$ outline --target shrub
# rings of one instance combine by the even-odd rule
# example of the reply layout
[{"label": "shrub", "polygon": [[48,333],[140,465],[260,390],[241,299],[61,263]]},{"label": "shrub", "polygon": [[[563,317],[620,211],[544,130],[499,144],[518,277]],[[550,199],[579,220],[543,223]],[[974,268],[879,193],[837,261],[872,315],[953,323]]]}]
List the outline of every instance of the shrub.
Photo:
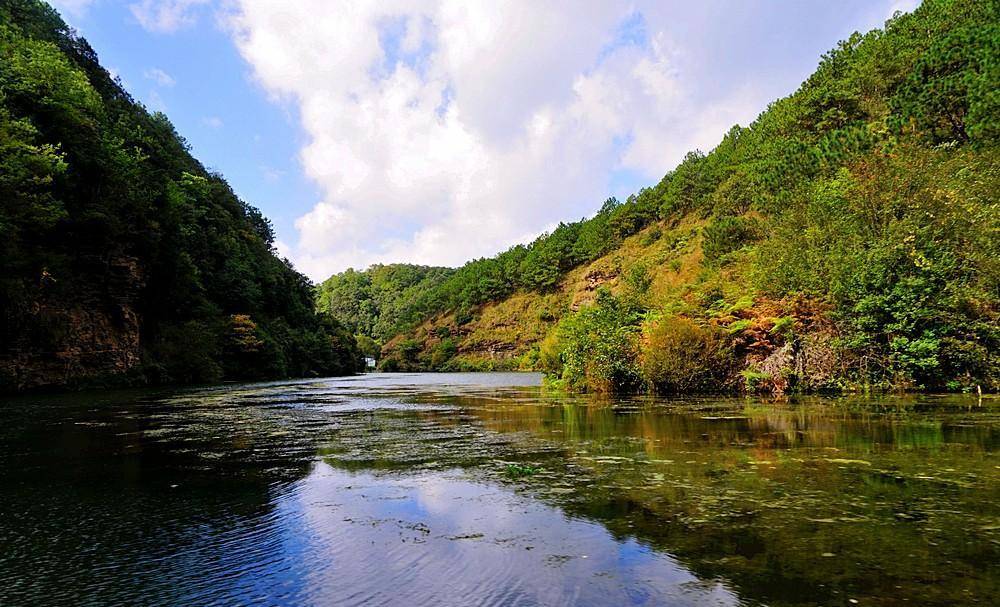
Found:
[{"label": "shrub", "polygon": [[642,377],[650,388],[659,393],[717,392],[726,390],[731,387],[735,360],[728,342],[724,336],[715,330],[701,327],[690,319],[670,315],[648,324],[643,336],[640,359]]},{"label": "shrub", "polygon": [[455,314],[455,318],[454,318],[456,325],[461,326],[465,325],[473,321],[474,319],[472,312],[466,308],[460,308]]},{"label": "shrub", "polygon": [[614,297],[605,287],[598,291],[597,305],[584,308],[564,318],[557,327],[555,337],[544,341],[541,346],[540,363],[549,373],[558,372],[564,386],[571,389],[613,393],[633,391],[641,386],[641,379],[637,364],[637,347],[636,338],[639,331],[639,315],[634,309]]},{"label": "shrub", "polygon": [[537,360],[537,369],[545,373],[548,378],[561,378],[563,373],[563,367],[561,353],[561,342],[557,330],[549,333],[538,345]]},{"label": "shrub", "polygon": [[382,359],[378,364],[378,370],[385,372],[397,372],[404,368],[397,356],[389,356]]},{"label": "shrub", "polygon": [[401,341],[397,347],[397,351],[400,356],[400,362],[405,363],[415,363],[417,356],[423,349],[423,343],[419,340],[410,338]]},{"label": "shrub", "polygon": [[625,283],[630,293],[636,296],[640,296],[646,293],[652,285],[653,278],[646,264],[642,263],[638,263],[629,269],[625,274]]},{"label": "shrub", "polygon": [[551,322],[556,318],[549,308],[542,308],[537,315],[538,320],[545,322]]},{"label": "shrub", "polygon": [[640,242],[643,247],[648,247],[658,241],[662,236],[662,230],[658,226],[645,233],[640,241]]},{"label": "shrub", "polygon": [[771,375],[767,373],[747,369],[740,372],[744,382],[744,386],[747,393],[756,394],[765,391],[770,391],[770,383],[772,379]]},{"label": "shrub", "polygon": [[457,347],[455,343],[452,339],[448,338],[443,340],[433,348],[430,360],[431,367],[434,369],[440,369],[457,354]]},{"label": "shrub", "polygon": [[737,334],[742,332],[750,328],[753,324],[753,319],[742,319],[736,321],[732,323],[727,326],[726,331],[730,334]]},{"label": "shrub", "polygon": [[754,218],[742,217],[722,217],[704,228],[703,254],[707,262],[717,262],[724,256],[759,240],[763,237],[763,228],[760,222]]},{"label": "shrub", "polygon": [[186,323],[164,327],[153,346],[154,352],[150,358],[157,361],[156,366],[150,365],[151,380],[157,382],[211,382],[220,380],[223,375],[223,368],[218,362],[222,348],[220,327],[196,321],[190,321]]},{"label": "shrub", "polygon": [[794,333],[795,319],[791,316],[785,316],[775,319],[774,324],[771,330],[772,334],[788,337],[792,336]]}]

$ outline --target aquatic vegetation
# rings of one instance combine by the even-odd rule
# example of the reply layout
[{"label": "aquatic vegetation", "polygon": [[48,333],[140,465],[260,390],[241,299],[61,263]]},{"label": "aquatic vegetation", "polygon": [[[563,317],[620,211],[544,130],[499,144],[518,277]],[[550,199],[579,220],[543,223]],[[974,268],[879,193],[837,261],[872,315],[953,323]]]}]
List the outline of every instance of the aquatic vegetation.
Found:
[{"label": "aquatic vegetation", "polygon": [[528,464],[510,463],[505,466],[504,471],[507,476],[513,478],[518,478],[535,475],[540,471],[540,468]]},{"label": "aquatic vegetation", "polygon": [[[459,409],[400,414],[390,439],[373,447],[362,470],[462,469],[469,477],[516,483],[515,489],[581,516],[599,520],[620,537],[632,537],[677,556],[701,575],[725,578],[754,599],[776,605],[801,605],[836,601],[838,597],[909,597],[927,604],[949,605],[965,592],[987,597],[1000,586],[1000,572],[993,567],[975,571],[970,563],[999,562],[1000,469],[993,465],[1000,414],[995,400],[978,407],[976,398],[803,399],[782,401],[706,398],[693,400],[597,399],[575,396],[551,397],[515,404],[465,397],[451,402]],[[334,454],[326,460],[356,470],[366,449],[359,443],[346,462]],[[507,473],[511,462],[531,461],[538,471],[528,475]],[[405,429],[419,417],[421,433],[431,432],[432,440],[419,440]],[[935,590],[925,591],[922,579],[934,570]]]},{"label": "aquatic vegetation", "polygon": [[[736,602],[792,607],[839,603],[944,605],[987,604],[1000,588],[1000,401],[990,396],[960,395],[829,398],[619,397],[543,393],[536,375],[373,375],[356,378],[230,386],[173,393],[111,393],[9,401],[0,412],[0,463],[10,485],[31,488],[0,499],[0,536],[8,550],[0,557],[0,599],[11,604],[33,603],[9,597],[61,597],[83,589],[98,597],[134,596],[137,579],[150,597],[169,597],[180,588],[211,598],[275,587],[307,570],[321,587],[345,590],[339,555],[371,560],[351,579],[351,590],[417,583],[383,564],[387,554],[440,572],[445,562],[485,563],[493,555],[585,585],[595,573],[642,586],[653,563],[671,563],[694,585],[721,584]],[[213,576],[217,562],[255,565],[252,576]],[[518,582],[534,591],[551,582],[523,573]],[[261,570],[260,545],[281,558]],[[102,583],[83,575],[99,563]],[[440,584],[437,578],[419,580],[422,589]],[[656,586],[650,597],[668,596],[670,590]],[[94,550],[95,533],[105,541]]]}]

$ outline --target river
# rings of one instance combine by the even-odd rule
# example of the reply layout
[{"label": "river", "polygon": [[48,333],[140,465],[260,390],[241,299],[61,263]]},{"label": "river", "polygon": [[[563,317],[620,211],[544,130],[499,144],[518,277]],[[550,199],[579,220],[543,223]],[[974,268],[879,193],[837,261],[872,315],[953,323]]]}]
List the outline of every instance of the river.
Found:
[{"label": "river", "polygon": [[598,398],[544,393],[536,374],[390,374],[175,390],[87,393],[5,399],[0,411],[0,605],[914,605],[992,605],[1000,592],[1000,400],[970,396],[849,397],[776,400],[721,398]]}]

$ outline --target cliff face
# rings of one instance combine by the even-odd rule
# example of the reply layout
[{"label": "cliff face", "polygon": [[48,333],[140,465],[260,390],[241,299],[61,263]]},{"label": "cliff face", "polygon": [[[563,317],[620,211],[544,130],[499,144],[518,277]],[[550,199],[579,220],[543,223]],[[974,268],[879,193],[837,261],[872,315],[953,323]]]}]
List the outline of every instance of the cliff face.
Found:
[{"label": "cliff face", "polygon": [[22,307],[15,320],[18,337],[8,342],[0,353],[0,386],[17,391],[52,386],[68,386],[119,380],[138,367],[141,361],[140,316],[137,311],[138,297],[144,284],[137,259],[121,258],[106,264],[107,283],[74,294],[70,300],[58,286],[58,279],[43,271],[35,293],[30,296],[28,305]]}]

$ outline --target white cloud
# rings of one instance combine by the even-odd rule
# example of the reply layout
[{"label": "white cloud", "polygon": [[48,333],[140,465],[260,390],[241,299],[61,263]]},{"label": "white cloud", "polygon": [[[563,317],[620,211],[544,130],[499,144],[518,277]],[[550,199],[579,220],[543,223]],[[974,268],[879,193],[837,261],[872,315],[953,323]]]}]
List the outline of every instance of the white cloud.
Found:
[{"label": "white cloud", "polygon": [[265,180],[270,183],[275,183],[281,180],[286,175],[286,171],[269,166],[263,164],[260,168]]},{"label": "white cloud", "polygon": [[154,82],[159,86],[170,87],[174,86],[176,84],[176,80],[170,75],[160,68],[151,68],[144,71],[143,75],[145,78]]},{"label": "white cloud", "polygon": [[170,33],[194,24],[197,18],[200,7],[209,3],[209,0],[141,0],[141,2],[130,4],[129,8],[132,14],[143,28],[151,32]]},{"label": "white cloud", "polygon": [[[695,74],[684,72],[684,58],[655,23],[647,23],[648,39],[644,44],[615,43],[618,26],[636,10],[633,3],[415,1],[370,3],[303,0],[293,3],[262,0],[238,0],[229,22],[238,48],[267,92],[297,104],[308,142],[299,155],[305,173],[319,185],[324,198],[295,222],[299,241],[284,246],[299,268],[317,280],[346,267],[396,261],[455,265],[477,256],[490,255],[558,221],[575,219],[594,211],[607,194],[612,170],[632,170],[655,182],[692,148],[711,149],[733,123],[750,121],[767,101],[760,92],[746,86],[724,99],[698,99]],[[386,22],[405,23],[396,44],[386,43]]]},{"label": "white cloud", "polygon": [[125,89],[128,90],[132,89],[131,85],[128,80],[123,77],[120,71],[117,67],[113,66],[109,66],[105,69],[107,69],[109,76],[113,79],[118,80]]},{"label": "white cloud", "polygon": [[219,129],[223,127],[224,123],[222,119],[216,116],[210,116],[202,119],[202,123],[206,126],[213,129]]},{"label": "white cloud", "polygon": [[50,0],[50,3],[63,14],[69,14],[75,17],[80,17],[84,15],[90,7],[94,4],[94,0]]},{"label": "white cloud", "polygon": [[292,255],[292,251],[290,247],[281,240],[275,240],[273,244],[276,252],[279,258],[286,259],[291,259]]},{"label": "white cloud", "polygon": [[157,90],[151,90],[147,97],[146,102],[147,107],[152,110],[165,113],[167,110],[166,104]]},{"label": "white cloud", "polygon": [[920,0],[893,0],[890,5],[887,16],[889,17],[893,16],[896,12],[901,12],[906,13],[913,12],[920,4]]}]

